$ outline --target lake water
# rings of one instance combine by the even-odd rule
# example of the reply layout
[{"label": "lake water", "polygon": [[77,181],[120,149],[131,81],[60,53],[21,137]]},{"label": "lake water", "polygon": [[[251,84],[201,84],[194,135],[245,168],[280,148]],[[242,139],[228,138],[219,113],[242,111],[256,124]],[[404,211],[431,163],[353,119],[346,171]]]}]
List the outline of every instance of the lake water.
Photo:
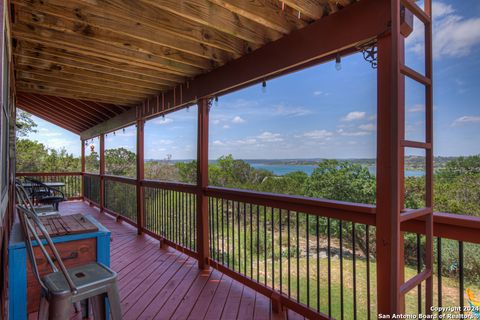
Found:
[{"label": "lake water", "polygon": [[[260,169],[267,170],[272,172],[276,175],[283,175],[287,174],[291,172],[300,171],[307,173],[309,175],[311,175],[317,166],[315,165],[283,165],[256,163],[250,163],[251,166],[256,169]],[[424,175],[424,172],[422,171],[407,170],[405,173],[405,176],[410,177],[419,177]],[[376,174],[375,167],[369,167],[369,171],[374,174]]]}]

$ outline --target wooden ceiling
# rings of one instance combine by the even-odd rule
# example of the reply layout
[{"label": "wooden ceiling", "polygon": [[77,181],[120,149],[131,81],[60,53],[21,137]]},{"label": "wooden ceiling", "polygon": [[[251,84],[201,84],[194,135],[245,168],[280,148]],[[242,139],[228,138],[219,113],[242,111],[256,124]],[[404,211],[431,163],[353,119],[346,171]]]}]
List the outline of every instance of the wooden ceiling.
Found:
[{"label": "wooden ceiling", "polygon": [[[31,97],[52,96],[75,100],[96,102],[98,106],[113,108],[111,114],[115,114],[118,106],[131,107],[148,97],[167,90],[236,59],[342,8],[355,0],[150,0],[12,0],[14,10],[12,31],[16,89],[20,101],[31,101]],[[88,123],[75,123],[76,130],[82,130]],[[29,111],[35,113],[32,104]]]}]

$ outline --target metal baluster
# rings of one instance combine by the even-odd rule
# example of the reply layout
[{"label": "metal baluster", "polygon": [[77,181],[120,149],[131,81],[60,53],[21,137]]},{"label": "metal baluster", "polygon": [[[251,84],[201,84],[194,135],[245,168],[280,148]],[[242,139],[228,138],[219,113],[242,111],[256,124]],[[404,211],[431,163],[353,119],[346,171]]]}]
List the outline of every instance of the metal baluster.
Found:
[{"label": "metal baluster", "polygon": [[342,220],[339,220],[339,231],[340,251],[340,296],[341,302],[340,300],[341,308],[341,319],[343,320],[344,318],[344,291],[343,270],[343,227]]},{"label": "metal baluster", "polygon": [[438,283],[438,304],[439,310],[438,314],[442,313],[441,309],[442,305],[442,246],[441,239],[439,236],[437,239],[437,263]]},{"label": "metal baluster", "polygon": [[310,274],[309,255],[309,249],[310,245],[309,240],[309,219],[308,214],[305,213],[306,223],[306,254],[307,272],[307,276],[306,280],[307,284],[307,306],[310,307]]},{"label": "metal baluster", "polygon": [[369,246],[370,248],[369,237],[369,225],[366,225],[366,268],[367,294],[367,319],[370,320],[371,318],[371,305],[370,286],[370,253]]},{"label": "metal baluster", "polygon": [[352,259],[353,271],[352,269],[353,275],[353,309],[354,319],[358,318],[357,317],[357,309],[356,288],[356,231],[356,227],[355,223],[352,222],[352,249],[353,255]]},{"label": "metal baluster", "polygon": [[459,291],[460,302],[461,312],[462,316],[464,313],[464,308],[465,304],[464,299],[464,291],[465,293],[464,284],[464,245],[463,241],[459,241],[459,280],[460,284]]},{"label": "metal baluster", "polygon": [[291,297],[291,242],[291,227],[290,229],[291,223],[290,224],[291,219],[290,210],[288,210],[287,213],[288,214],[287,219],[287,252],[288,258],[287,262],[288,276],[288,296]]}]

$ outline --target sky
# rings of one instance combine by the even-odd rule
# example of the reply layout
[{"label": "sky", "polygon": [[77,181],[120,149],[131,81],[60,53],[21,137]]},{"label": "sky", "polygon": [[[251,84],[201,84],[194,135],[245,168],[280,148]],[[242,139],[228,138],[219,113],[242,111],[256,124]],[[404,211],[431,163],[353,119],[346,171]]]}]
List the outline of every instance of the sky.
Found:
[{"label": "sky", "polygon": [[[222,155],[231,154],[236,158],[250,159],[323,158],[374,158],[376,153],[376,72],[359,54],[341,58],[341,70],[337,70],[333,61],[269,81],[265,89],[257,85],[220,97],[218,102],[213,104],[210,114],[209,159],[216,159]],[[449,156],[480,154],[480,0],[453,1],[434,1],[433,11],[434,17],[434,155]],[[145,129],[145,159],[192,159],[196,157],[196,109],[194,105],[187,110],[183,110],[147,121]],[[406,139],[424,141],[424,95],[422,86],[406,78]],[[39,126],[38,132],[28,137],[55,149],[64,148],[75,155],[81,154],[79,137],[45,121],[34,117]],[[406,65],[424,73],[423,27],[415,20],[415,30],[406,40]],[[123,147],[135,151],[135,126],[107,135],[106,148]]]}]

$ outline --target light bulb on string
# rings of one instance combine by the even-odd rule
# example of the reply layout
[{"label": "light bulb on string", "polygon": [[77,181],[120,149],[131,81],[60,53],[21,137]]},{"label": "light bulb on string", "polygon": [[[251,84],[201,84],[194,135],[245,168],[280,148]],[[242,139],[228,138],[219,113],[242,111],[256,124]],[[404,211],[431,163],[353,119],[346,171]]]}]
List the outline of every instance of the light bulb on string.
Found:
[{"label": "light bulb on string", "polygon": [[341,57],[340,54],[338,54],[336,55],[335,64],[335,68],[338,72],[339,71],[342,69],[341,61]]},{"label": "light bulb on string", "polygon": [[264,93],[265,95],[266,91],[266,87],[267,85],[265,79],[262,83],[262,93]]},{"label": "light bulb on string", "polygon": [[125,128],[123,128],[123,133],[125,133]]},{"label": "light bulb on string", "polygon": [[215,100],[215,105],[217,108],[219,103],[218,100],[219,100],[218,97],[219,96],[215,96],[214,102]]}]

